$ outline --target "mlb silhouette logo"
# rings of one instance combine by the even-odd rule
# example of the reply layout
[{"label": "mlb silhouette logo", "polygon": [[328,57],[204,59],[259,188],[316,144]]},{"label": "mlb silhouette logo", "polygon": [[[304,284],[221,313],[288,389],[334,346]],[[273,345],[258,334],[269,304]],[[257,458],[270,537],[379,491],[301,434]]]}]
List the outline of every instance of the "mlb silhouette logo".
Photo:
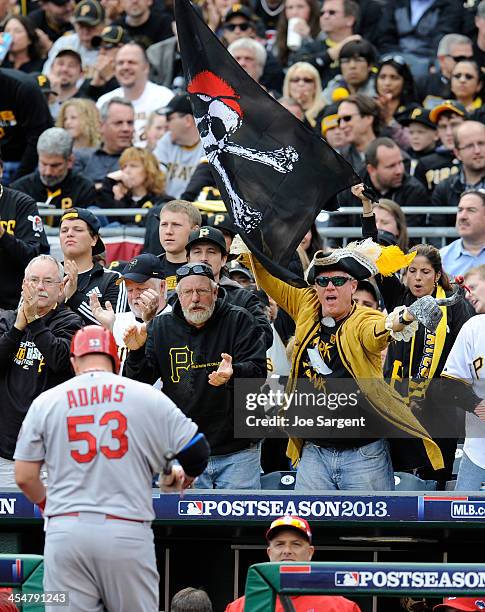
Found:
[{"label": "mlb silhouette logo", "polygon": [[97,338],[93,338],[89,339],[89,347],[92,348],[101,348],[101,343],[99,339]]},{"label": "mlb silhouette logo", "polygon": [[359,586],[359,572],[335,572],[335,586]]},{"label": "mlb silhouette logo", "polygon": [[178,511],[179,515],[193,516],[198,515],[203,515],[204,509],[202,501],[179,501],[178,506]]}]

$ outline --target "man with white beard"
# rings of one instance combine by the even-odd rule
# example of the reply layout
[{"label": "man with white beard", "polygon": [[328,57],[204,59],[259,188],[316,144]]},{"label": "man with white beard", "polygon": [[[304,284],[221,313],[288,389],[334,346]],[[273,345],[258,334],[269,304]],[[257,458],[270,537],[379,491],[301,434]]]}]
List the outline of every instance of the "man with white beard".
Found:
[{"label": "man with white beard", "polygon": [[133,326],[126,331],[124,341],[130,352],[125,363],[125,373],[128,377],[151,384],[161,377],[164,392],[195,422],[206,436],[212,449],[208,466],[196,483],[196,488],[260,489],[260,440],[234,438],[234,378],[266,378],[266,357],[264,340],[252,317],[245,309],[231,305],[216,297],[218,290],[211,267],[203,263],[193,262],[182,265],[177,271],[177,299],[171,313],[155,318],[148,324]]}]

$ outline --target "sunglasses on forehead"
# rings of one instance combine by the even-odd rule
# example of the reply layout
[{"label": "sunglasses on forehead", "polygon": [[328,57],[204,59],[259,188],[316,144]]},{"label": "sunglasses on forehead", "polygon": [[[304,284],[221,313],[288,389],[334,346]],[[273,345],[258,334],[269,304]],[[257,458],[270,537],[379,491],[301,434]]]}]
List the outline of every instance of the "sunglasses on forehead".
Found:
[{"label": "sunglasses on forehead", "polygon": [[212,269],[208,266],[204,264],[195,264],[191,265],[190,264],[179,267],[176,271],[177,278],[181,278],[192,275],[200,275],[207,276],[211,278],[213,276]]},{"label": "sunglasses on forehead", "polygon": [[320,276],[315,279],[315,283],[319,286],[324,288],[328,287],[330,281],[334,287],[341,287],[346,284],[347,280],[348,281],[354,280],[350,277],[342,276],[328,277]]},{"label": "sunglasses on forehead", "polygon": [[379,60],[379,64],[381,64],[392,61],[400,66],[405,66],[406,62],[403,56],[399,55],[395,55],[389,54],[384,56]]}]

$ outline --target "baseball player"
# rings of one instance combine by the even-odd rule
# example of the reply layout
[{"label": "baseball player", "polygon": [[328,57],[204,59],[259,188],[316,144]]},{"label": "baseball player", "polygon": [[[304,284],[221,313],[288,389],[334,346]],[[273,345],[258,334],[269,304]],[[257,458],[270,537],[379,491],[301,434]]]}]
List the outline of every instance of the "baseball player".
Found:
[{"label": "baseball player", "polygon": [[485,315],[480,314],[471,318],[463,325],[449,354],[441,376],[450,379],[457,379],[465,383],[468,398],[464,395],[462,408],[466,410],[466,435],[463,449],[464,453],[459,468],[455,490],[460,491],[466,491],[479,490],[481,485],[485,480],[485,424],[484,420],[485,406]]},{"label": "baseball player", "polygon": [[[152,476],[162,467],[164,454],[171,450],[181,464],[171,468],[170,473],[162,478],[162,490],[175,491],[188,487],[206,466],[210,451],[204,435],[197,433],[197,426],[189,419],[162,393],[145,384],[117,376],[119,364],[116,344],[111,332],[98,326],[87,326],[75,334],[71,346],[71,360],[76,377],[40,395],[32,404],[19,435],[15,455],[17,484],[29,499],[43,509],[47,520],[45,548],[44,587],[46,591],[69,591],[70,611],[158,612],[159,588],[151,522],[154,517],[151,490]],[[39,475],[41,465],[45,461],[48,472],[48,496]]]}]

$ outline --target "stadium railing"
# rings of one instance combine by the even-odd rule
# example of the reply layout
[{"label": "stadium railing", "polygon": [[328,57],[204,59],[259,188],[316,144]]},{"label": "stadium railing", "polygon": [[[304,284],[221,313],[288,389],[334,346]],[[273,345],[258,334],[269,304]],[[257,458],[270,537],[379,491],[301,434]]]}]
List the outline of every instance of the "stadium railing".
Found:
[{"label": "stadium railing", "polygon": [[[338,216],[355,214],[360,215],[363,210],[359,207],[346,207],[334,212],[322,211],[316,221],[318,230],[325,244],[328,239],[335,238],[343,238],[343,244],[361,237],[361,227],[326,227],[329,216]],[[455,227],[408,227],[408,234],[410,238],[418,238],[423,242],[427,242],[429,238],[439,242],[440,246],[445,246],[447,239],[458,237]],[[100,232],[102,237],[143,237],[145,233],[145,228],[128,225],[121,225],[117,227],[102,227]],[[430,216],[448,214],[456,215],[457,207],[450,207],[413,206],[401,208],[405,214],[425,214]],[[145,216],[151,209],[131,209],[118,208],[114,209],[102,209],[99,214],[109,218],[118,216],[131,217],[138,215]],[[40,215],[44,217],[52,216],[57,217],[62,216],[66,211],[42,207],[42,203],[38,203]],[[46,226],[46,233],[48,237],[58,236],[58,228]]]}]

